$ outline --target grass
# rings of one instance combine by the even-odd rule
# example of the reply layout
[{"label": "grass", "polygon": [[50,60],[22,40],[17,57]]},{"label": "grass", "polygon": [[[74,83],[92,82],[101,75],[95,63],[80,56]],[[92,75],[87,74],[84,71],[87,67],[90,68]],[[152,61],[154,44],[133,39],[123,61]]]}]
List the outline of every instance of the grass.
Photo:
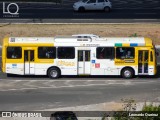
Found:
[{"label": "grass", "polygon": [[[148,105],[145,103],[142,109],[142,111],[136,111],[136,105],[135,100],[131,99],[124,99],[126,100],[122,100],[123,104],[123,111],[119,112],[116,113],[118,114],[113,115],[115,116],[110,119],[113,120],[160,120],[160,114],[159,116],[160,111],[160,104],[159,106],[151,104],[148,104]],[[129,113],[143,114],[145,116],[141,116],[135,117],[129,116]],[[148,115],[152,115],[150,114],[155,114],[152,116],[148,116]],[[103,117],[102,120],[105,120],[105,117]],[[157,114],[158,116],[153,116],[156,115]]]},{"label": "grass", "polygon": [[154,42],[156,44],[160,44],[160,24],[113,24],[115,25],[105,24],[101,25],[95,24],[67,24],[63,25],[45,24],[9,24],[3,25],[5,24],[0,24],[0,44],[2,43],[2,39],[5,37],[53,37],[57,35],[64,35],[83,34],[95,34],[104,37],[126,37],[130,36],[135,37],[147,37],[151,38]]}]

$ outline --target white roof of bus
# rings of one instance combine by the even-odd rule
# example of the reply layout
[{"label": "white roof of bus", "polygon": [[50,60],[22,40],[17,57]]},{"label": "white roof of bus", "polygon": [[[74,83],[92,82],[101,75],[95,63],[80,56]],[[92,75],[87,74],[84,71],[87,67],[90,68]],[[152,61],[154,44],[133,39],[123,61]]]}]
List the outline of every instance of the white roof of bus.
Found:
[{"label": "white roof of bus", "polygon": [[[144,37],[120,37],[122,38],[118,37],[110,37],[98,38],[94,39],[88,38],[84,38],[86,39],[81,41],[80,42],[81,38],[72,37],[72,36],[70,37],[54,37],[56,38],[52,37],[10,37],[9,40],[10,43],[51,43],[55,42],[62,43],[66,43],[81,42],[94,42],[105,43],[103,42],[108,43],[140,43],[144,44],[145,42]],[[88,39],[88,41],[85,40]],[[84,39],[83,37],[82,39]]]},{"label": "white roof of bus", "polygon": [[[106,37],[102,38],[95,38],[97,39],[93,38],[95,39],[87,38],[89,43],[90,42],[92,41],[92,42],[107,43],[143,43],[144,45],[145,42],[144,37],[135,37],[137,38],[129,37],[124,38],[114,37]],[[64,38],[58,37],[59,38],[55,38],[55,42],[65,42],[63,43],[68,42],[66,43],[71,42],[80,42],[78,41],[80,38],[69,37]],[[88,41],[82,41],[84,40],[80,41],[81,42],[83,42],[81,41],[86,42]],[[85,39],[83,38],[81,38],[81,39]]]},{"label": "white roof of bus", "polygon": [[128,37],[124,38],[126,37],[122,38],[113,38],[109,37],[111,38],[100,38],[99,41],[107,41],[111,43],[145,43],[144,37],[135,37],[137,38],[133,37]]},{"label": "white roof of bus", "polygon": [[10,43],[53,43],[54,42],[54,38],[52,37],[10,37],[9,40]]}]

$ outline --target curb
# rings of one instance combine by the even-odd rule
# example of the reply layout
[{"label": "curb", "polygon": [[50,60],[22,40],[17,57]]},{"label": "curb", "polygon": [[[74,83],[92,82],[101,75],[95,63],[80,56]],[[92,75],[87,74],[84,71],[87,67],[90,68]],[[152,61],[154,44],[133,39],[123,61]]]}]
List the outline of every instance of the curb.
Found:
[{"label": "curb", "polygon": [[[116,111],[123,110],[123,107],[124,103],[118,103],[113,101],[111,102],[107,102],[95,104],[84,105],[80,106],[66,107],[57,108],[51,109],[44,109],[44,111],[69,111],[67,110],[72,111]],[[158,102],[138,102],[136,103],[135,101],[136,105],[136,111],[140,111],[142,110],[144,105],[147,105],[154,104],[152,105],[156,106],[160,105],[160,103]]]},{"label": "curb", "polygon": [[[133,22],[127,23],[115,23],[117,22],[113,23],[96,23],[92,22],[94,23],[90,22],[92,23],[86,23],[88,22],[84,23],[86,22],[82,23],[77,22],[73,23],[68,23],[70,22],[66,23],[50,23],[52,22],[44,23],[39,22],[33,23],[34,22],[30,22],[26,23],[10,23],[10,24],[15,25],[26,25],[24,24],[28,25],[26,24],[32,24],[37,25],[35,24],[40,25],[40,24],[44,25],[42,24],[47,25],[87,25],[85,24],[90,25],[88,24],[95,25],[124,25],[122,24],[127,25],[142,24],[160,24],[158,23],[144,23],[146,22],[142,23],[137,23],[139,22],[135,23],[131,23]],[[0,22],[0,24],[9,24],[9,23],[10,22],[2,23],[4,22]]]}]

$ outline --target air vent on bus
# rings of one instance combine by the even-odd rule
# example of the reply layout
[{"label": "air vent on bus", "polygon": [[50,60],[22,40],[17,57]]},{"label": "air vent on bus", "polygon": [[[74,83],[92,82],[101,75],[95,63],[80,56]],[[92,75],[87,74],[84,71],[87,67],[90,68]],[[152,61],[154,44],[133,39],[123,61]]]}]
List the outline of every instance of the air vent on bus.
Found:
[{"label": "air vent on bus", "polygon": [[78,38],[77,41],[90,41],[90,39],[84,38]]}]

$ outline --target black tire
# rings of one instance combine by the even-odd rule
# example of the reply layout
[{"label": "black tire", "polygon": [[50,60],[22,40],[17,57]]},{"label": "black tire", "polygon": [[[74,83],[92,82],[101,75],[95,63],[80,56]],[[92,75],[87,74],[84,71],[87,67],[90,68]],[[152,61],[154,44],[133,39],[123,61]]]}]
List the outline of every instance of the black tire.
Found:
[{"label": "black tire", "polygon": [[80,12],[84,12],[85,10],[85,8],[83,7],[79,7],[78,11]]},{"label": "black tire", "polygon": [[61,74],[59,69],[57,68],[51,68],[49,69],[47,75],[48,73],[49,78],[54,79],[59,78]]},{"label": "black tire", "polygon": [[134,71],[130,68],[125,68],[123,69],[121,74],[123,78],[128,79],[133,78],[134,74]]},{"label": "black tire", "polygon": [[105,8],[104,6],[104,12],[110,12],[110,7],[106,6]]}]

